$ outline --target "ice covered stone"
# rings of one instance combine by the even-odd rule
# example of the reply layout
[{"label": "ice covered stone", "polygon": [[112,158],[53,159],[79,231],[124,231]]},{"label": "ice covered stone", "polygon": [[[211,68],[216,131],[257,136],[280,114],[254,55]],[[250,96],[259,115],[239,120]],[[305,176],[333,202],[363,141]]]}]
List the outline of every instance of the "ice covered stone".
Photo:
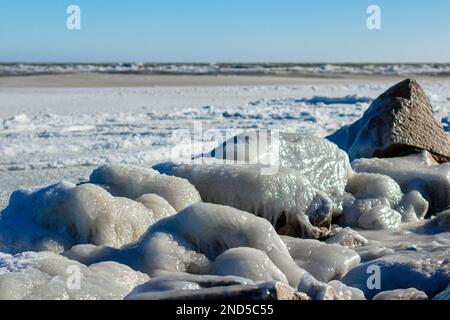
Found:
[{"label": "ice covered stone", "polygon": [[400,289],[384,291],[377,294],[371,299],[373,300],[428,300],[428,296],[425,293],[414,288],[410,288],[406,289]]},{"label": "ice covered stone", "polygon": [[274,281],[258,283],[257,284],[250,280],[243,278],[231,276],[196,275],[181,273],[174,273],[154,278],[136,288],[125,298],[129,300],[236,300],[309,300],[308,296],[283,283]]},{"label": "ice covered stone", "polygon": [[175,209],[163,198],[155,194],[145,194],[136,199],[136,201],[141,203],[148,209],[152,210],[153,214],[154,222],[155,222],[163,218],[171,215],[176,213]]},{"label": "ice covered stone", "polygon": [[313,238],[317,238],[327,233],[330,226],[332,215],[332,201],[325,193],[317,189],[300,173],[294,169],[282,168],[277,168],[277,172],[270,175],[262,174],[262,165],[253,165],[239,164],[231,165],[213,161],[208,163],[194,164],[179,164],[169,163],[157,165],[157,170],[163,173],[184,178],[190,181],[199,191],[203,200],[207,202],[231,206],[254,214],[263,217],[273,224],[281,234]]},{"label": "ice covered stone", "polygon": [[45,250],[60,251],[80,243],[88,243],[118,247],[136,240],[141,236],[154,221],[153,212],[140,203],[125,198],[113,197],[107,191],[93,184],[85,184],[77,186],[66,182],[63,182],[40,189],[24,190],[18,190],[12,194],[8,207],[1,213],[0,228],[0,242],[12,252],[17,252],[29,250]]},{"label": "ice covered stone", "polygon": [[399,184],[403,192],[407,193],[414,190],[419,192],[429,203],[429,213],[435,213],[450,208],[450,163],[437,164],[426,151],[420,154],[391,158],[381,159],[377,158],[369,159],[360,159],[352,161],[352,166],[356,172],[364,172],[377,173],[389,176]]},{"label": "ice covered stone", "polygon": [[363,292],[359,289],[347,286],[340,281],[336,280],[331,281],[327,283],[334,288],[338,297],[338,300],[366,300]]},{"label": "ice covered stone", "polygon": [[422,196],[418,191],[413,190],[405,194],[401,201],[393,208],[400,213],[402,217],[402,222],[409,222],[416,221],[420,219],[424,218],[428,211],[429,204]]},{"label": "ice covered stone", "polygon": [[357,158],[388,157],[398,156],[416,152],[420,150],[428,150],[438,162],[450,161],[450,143],[440,123],[434,116],[431,104],[426,94],[417,82],[411,79],[407,79],[390,88],[375,100],[360,119],[354,123],[338,130],[327,138],[338,145],[341,149],[346,150],[352,160]]},{"label": "ice covered stone", "polygon": [[99,185],[105,186],[110,193],[116,196],[126,197],[134,200],[145,194],[155,193],[165,199],[177,212],[192,204],[201,201],[200,196],[194,186],[184,179],[161,174],[156,171],[149,168],[127,165],[113,164],[115,165],[105,165],[94,170],[90,176],[90,182]]},{"label": "ice covered stone", "polygon": [[[410,250],[400,251],[359,265],[348,272],[341,281],[346,285],[358,288],[362,290],[367,298],[370,299],[380,292],[389,290],[400,289],[415,288],[424,292],[431,298],[446,288],[450,282],[450,247],[439,247],[425,251],[414,251]],[[370,276],[379,277],[379,285],[367,286],[367,281],[369,280],[371,284],[375,283],[375,280],[368,279]]]},{"label": "ice covered stone", "polygon": [[214,262],[214,266],[212,270],[212,274],[225,276],[228,275],[233,275],[254,280],[255,282],[268,281],[272,281],[274,280],[288,283],[285,275],[274,265],[265,252],[257,249],[244,247],[230,249],[219,255]]},{"label": "ice covered stone", "polygon": [[278,167],[294,169],[310,181],[313,186],[319,190],[325,193],[334,200],[338,199],[344,195],[344,191],[347,179],[351,172],[348,156],[334,144],[325,139],[311,136],[307,136],[291,133],[256,131],[250,131],[238,135],[226,141],[210,152],[202,156],[205,157],[214,157],[221,160],[238,161],[250,164],[264,164]]},{"label": "ice covered stone", "polygon": [[330,237],[324,241],[329,244],[337,244],[349,248],[361,247],[367,244],[368,240],[361,235],[356,231],[348,227],[342,228]]},{"label": "ice covered stone", "polygon": [[[88,267],[80,263],[51,252],[26,252],[14,255],[0,253],[0,299],[14,300],[29,299],[48,300],[75,299],[79,300],[116,299],[122,299],[135,287],[143,283],[149,279],[147,275],[133,270],[127,266],[112,262],[104,262],[92,265]],[[76,280],[79,274],[80,281]]]},{"label": "ice covered stone", "polygon": [[358,220],[358,225],[363,228],[371,230],[382,229],[395,229],[399,227],[402,219],[402,217],[400,213],[388,207],[384,206],[375,206],[368,211],[363,213]]},{"label": "ice covered stone", "polygon": [[286,244],[289,251],[296,264],[310,273],[318,280],[326,282],[333,280],[342,278],[348,271],[359,264],[360,258],[358,254],[354,251],[339,245],[328,244],[315,240],[294,238],[283,236],[282,239]]},{"label": "ice covered stone", "polygon": [[450,300],[450,284],[445,290],[438,294],[432,299],[434,300]]}]

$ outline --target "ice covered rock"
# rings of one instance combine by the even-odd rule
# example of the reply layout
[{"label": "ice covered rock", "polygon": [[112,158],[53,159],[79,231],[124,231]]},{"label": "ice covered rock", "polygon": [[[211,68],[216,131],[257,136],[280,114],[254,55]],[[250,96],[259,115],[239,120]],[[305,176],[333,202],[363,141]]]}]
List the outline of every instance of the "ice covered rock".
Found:
[{"label": "ice covered rock", "polygon": [[433,234],[446,233],[444,232],[450,233],[450,210],[446,210],[446,211],[439,213],[434,217],[426,222],[424,225],[420,226],[415,230],[418,232],[428,234]]},{"label": "ice covered rock", "polygon": [[384,206],[375,206],[368,211],[363,213],[358,220],[358,226],[367,229],[371,230],[382,229],[395,229],[399,227],[402,219],[402,217],[400,213],[388,207]]},{"label": "ice covered rock", "polygon": [[[426,293],[428,297],[433,297],[447,287],[450,282],[450,247],[439,247],[433,250],[419,251],[407,250],[384,256],[375,260],[361,264],[348,272],[341,281],[345,284],[349,286],[358,288],[362,290],[367,298],[370,299],[380,292],[389,290],[415,288]],[[367,283],[371,284],[369,287]]]},{"label": "ice covered rock", "polygon": [[25,252],[14,255],[0,253],[0,299],[14,300],[29,299],[59,300],[64,299],[90,300],[105,299],[122,299],[135,287],[143,283],[149,279],[147,275],[133,270],[127,266],[112,262],[104,262],[92,265],[88,267],[76,261],[70,260],[52,252]]},{"label": "ice covered rock", "polygon": [[107,191],[93,184],[85,184],[77,186],[66,182],[62,182],[42,189],[20,190],[13,193],[8,206],[0,215],[0,242],[12,252],[17,252],[29,250],[45,250],[60,251],[80,243],[88,243],[118,247],[136,240],[141,236],[154,221],[153,212],[140,203],[125,198],[113,197]]},{"label": "ice covered rock", "polygon": [[420,192],[413,190],[405,194],[401,201],[394,207],[396,211],[400,213],[402,218],[401,217],[402,222],[409,222],[416,221],[420,219],[424,218],[428,211],[429,205],[428,201],[424,199],[420,193]]},{"label": "ice covered rock", "polygon": [[389,176],[399,184],[403,192],[406,193],[413,191],[418,191],[424,199],[429,202],[429,213],[435,213],[450,208],[450,163],[437,164],[431,157],[428,152],[422,152],[421,154],[417,154],[400,157],[381,159],[377,158],[369,159],[357,159],[352,162],[352,166],[356,172],[364,172],[377,173]]},{"label": "ice covered rock", "polygon": [[176,214],[161,220],[150,227],[137,243],[121,249],[86,247],[71,250],[67,255],[75,258],[79,257],[91,263],[110,260],[126,264],[153,277],[159,275],[163,272],[186,272],[198,274],[208,274],[214,260],[227,250],[240,247],[249,247],[263,251],[272,262],[286,277],[290,285],[297,288],[302,292],[315,299],[330,299],[334,297],[335,293],[331,287],[315,279],[306,271],[296,265],[284,243],[273,227],[267,220],[237,209],[225,206],[207,203],[196,203]]},{"label": "ice covered rock", "polygon": [[109,192],[115,196],[126,197],[134,200],[146,194],[157,194],[166,200],[177,212],[192,204],[201,201],[200,196],[194,186],[184,179],[161,174],[156,171],[149,168],[127,165],[113,164],[115,165],[105,165],[94,170],[90,176],[90,182],[104,186]]},{"label": "ice covered rock", "polygon": [[244,247],[239,247],[230,249],[219,255],[214,262],[214,265],[212,270],[212,274],[225,276],[228,275],[234,275],[250,279],[256,282],[267,281],[272,281],[274,280],[288,283],[286,277],[274,264],[269,258],[265,252],[257,249]]},{"label": "ice covered rock", "polygon": [[365,112],[362,118],[350,125],[340,129],[326,138],[338,145],[341,149],[346,150],[352,160],[357,158],[388,157],[398,156],[423,150],[429,151],[437,161],[442,162],[450,161],[450,143],[440,123],[434,116],[431,104],[426,94],[417,82],[411,79],[407,79],[390,88],[376,99]]},{"label": "ice covered rock", "polygon": [[294,169],[307,178],[315,188],[324,192],[333,199],[339,198],[343,196],[347,179],[351,171],[347,154],[325,139],[311,136],[307,136],[290,133],[258,131],[250,131],[238,135],[229,139],[210,152],[201,156],[206,157],[212,157],[223,160],[235,161],[239,161],[251,164],[263,164]]},{"label": "ice covered rock", "polygon": [[359,289],[347,286],[340,281],[336,280],[331,281],[327,283],[334,288],[338,297],[338,300],[366,300],[363,292]]},{"label": "ice covered rock", "polygon": [[233,207],[263,217],[273,224],[281,234],[313,238],[317,238],[327,233],[330,226],[332,215],[332,201],[325,193],[315,188],[304,176],[294,169],[278,168],[276,173],[269,175],[262,174],[262,165],[252,165],[240,164],[230,165],[213,161],[212,163],[190,164],[179,164],[169,163],[157,165],[157,170],[163,173],[185,178],[191,182],[199,191],[204,201]]},{"label": "ice covered rock", "polygon": [[384,291],[377,294],[371,299],[373,300],[428,300],[428,296],[423,292],[414,288],[410,288],[406,289],[400,289]]},{"label": "ice covered rock", "polygon": [[176,213],[176,210],[163,198],[155,194],[145,194],[136,199],[136,201],[142,203],[145,207],[153,212],[153,217],[155,222],[163,218],[171,215]]},{"label": "ice covered rock", "polygon": [[315,240],[294,238],[283,236],[282,238],[286,245],[292,257],[297,265],[306,270],[318,280],[326,282],[333,280],[342,278],[348,271],[359,264],[360,258],[358,254],[354,251],[339,245],[328,244]]},{"label": "ice covered rock", "polygon": [[136,288],[125,298],[129,300],[234,300],[309,300],[308,296],[283,283],[274,281],[258,283],[257,284],[250,280],[243,278],[231,276],[196,275],[181,273],[174,273],[167,275],[154,278]]},{"label": "ice covered rock", "polygon": [[390,206],[396,205],[401,199],[403,195],[399,185],[394,180],[387,176],[379,174],[367,173],[355,173],[350,178],[346,186],[346,191],[352,194],[356,199],[386,199]]},{"label": "ice covered rock", "polygon": [[366,239],[356,231],[348,227],[344,228],[341,228],[328,238],[325,241],[326,243],[331,244],[337,244],[349,248],[353,248],[362,246],[367,244],[368,240]]}]

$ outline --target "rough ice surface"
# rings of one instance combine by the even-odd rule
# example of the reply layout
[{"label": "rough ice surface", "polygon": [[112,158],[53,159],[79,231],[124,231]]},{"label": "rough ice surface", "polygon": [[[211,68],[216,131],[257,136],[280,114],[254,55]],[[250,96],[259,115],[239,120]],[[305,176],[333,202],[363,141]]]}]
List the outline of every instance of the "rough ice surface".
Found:
[{"label": "rough ice surface", "polygon": [[145,194],[156,194],[164,198],[178,212],[193,203],[201,201],[200,196],[194,186],[184,179],[160,174],[156,171],[149,168],[127,165],[113,164],[115,165],[105,165],[94,170],[90,176],[90,182],[105,186],[110,193],[116,196],[126,197],[134,200]]},{"label": "rough ice surface", "polygon": [[169,163],[157,165],[157,169],[164,173],[184,178],[190,181],[199,191],[204,201],[214,203],[231,206],[265,218],[275,226],[279,232],[287,235],[317,238],[328,230],[332,214],[332,201],[325,193],[317,189],[297,170],[279,167],[273,174],[267,175],[263,173],[264,167],[260,165],[236,164],[230,165],[213,160],[212,162],[193,164],[177,164]]},{"label": "rough ice surface", "polygon": [[284,236],[282,236],[282,240],[286,243],[289,252],[297,265],[306,270],[318,280],[326,282],[333,280],[342,278],[348,271],[359,264],[360,258],[358,254],[354,251],[339,245],[327,244],[316,240],[308,239],[301,239]]},{"label": "rough ice surface", "polygon": [[[404,250],[361,264],[349,271],[342,280],[344,284],[361,289],[364,293],[366,297],[370,299],[380,292],[395,289],[400,289],[415,288],[424,292],[430,297],[433,297],[445,289],[450,282],[450,247],[442,247],[432,250],[424,251]],[[368,277],[374,274],[374,270],[379,270],[380,281],[379,286],[374,285],[373,287],[367,285]]]},{"label": "rough ice surface", "polygon": [[[321,138],[290,133],[259,131],[248,131],[229,139],[211,151],[201,156],[206,157],[212,157],[223,160],[244,162],[252,164],[258,163],[285,168],[294,169],[306,178],[316,188],[325,193],[336,202],[343,196],[347,180],[352,171],[347,154],[329,141]],[[339,213],[338,203],[334,212]]]},{"label": "rough ice surface", "polygon": [[418,191],[424,199],[429,202],[429,212],[432,214],[446,209],[450,207],[450,163],[437,164],[430,154],[425,151],[419,154],[415,154],[402,157],[390,158],[385,158],[357,159],[352,162],[352,166],[356,172],[367,172],[383,174],[388,176],[395,180],[400,186],[404,193],[414,190]]},{"label": "rough ice surface", "polygon": [[269,258],[265,252],[252,248],[240,247],[230,249],[221,254],[215,259],[212,274],[219,275],[233,275],[251,279],[257,282],[264,281],[270,281],[274,280],[288,283],[286,276],[274,264]]},{"label": "rough ice surface", "polygon": [[[14,255],[0,253],[0,300],[17,300],[28,299],[37,300],[86,299],[92,300],[103,299],[123,299],[131,290],[149,279],[147,275],[133,270],[127,266],[112,262],[104,262],[92,265],[88,267],[76,261],[70,260],[56,253],[42,251],[44,252],[26,252]],[[79,281],[75,278],[80,271]]]},{"label": "rough ice surface", "polygon": [[395,229],[399,227],[402,219],[402,217],[400,213],[388,207],[384,206],[375,206],[368,211],[363,213],[358,220],[358,225],[363,228],[372,230],[375,229]]},{"label": "rough ice surface", "polygon": [[46,250],[59,251],[80,243],[88,243],[118,247],[136,240],[141,236],[154,221],[154,213],[142,204],[126,198],[113,197],[104,189],[92,184],[85,184],[77,186],[66,182],[62,182],[40,189],[16,191],[11,197],[8,207],[1,213],[0,228],[0,245],[6,248],[6,251],[17,252],[29,250]]},{"label": "rough ice surface", "polygon": [[428,300],[428,296],[423,292],[414,288],[410,288],[406,289],[399,289],[384,291],[379,293],[372,298],[372,300]]}]

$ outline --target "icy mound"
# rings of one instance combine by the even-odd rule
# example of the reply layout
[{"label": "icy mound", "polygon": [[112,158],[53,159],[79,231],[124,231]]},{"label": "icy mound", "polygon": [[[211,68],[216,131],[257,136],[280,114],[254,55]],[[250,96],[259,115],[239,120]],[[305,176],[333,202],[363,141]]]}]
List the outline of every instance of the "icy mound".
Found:
[{"label": "icy mound", "polygon": [[372,300],[428,300],[428,296],[425,293],[414,288],[410,288],[406,289],[400,289],[385,291],[381,292],[374,296]]},{"label": "icy mound", "polygon": [[76,247],[66,254],[71,257],[92,263],[100,261],[111,260],[126,264],[151,276],[157,276],[165,272],[184,272],[202,274],[207,274],[213,266],[212,262],[229,249],[243,247],[258,249],[266,254],[273,264],[261,264],[261,254],[254,258],[247,265],[264,266],[272,269],[264,272],[272,273],[275,265],[284,274],[290,285],[316,299],[334,298],[334,290],[325,284],[318,281],[304,270],[297,266],[291,257],[286,246],[270,223],[266,220],[245,212],[230,207],[207,203],[198,203],[188,207],[177,214],[161,220],[152,226],[136,244],[123,249],[86,247],[80,248]]},{"label": "icy mound", "polygon": [[265,252],[252,248],[240,247],[238,248],[233,248],[226,251],[217,257],[214,263],[212,274],[219,275],[233,275],[254,280],[255,282],[277,280],[288,284],[286,277],[273,263],[266,254]]},{"label": "icy mound", "polygon": [[[240,161],[252,164],[266,164],[276,167],[289,168],[294,169],[310,181],[313,186],[319,190],[325,193],[334,200],[343,196],[347,179],[351,172],[348,156],[334,144],[325,139],[311,136],[307,136],[289,133],[282,133],[275,131],[270,132],[262,131],[249,131],[231,138],[207,154],[201,155],[204,157],[214,157],[221,160]],[[267,170],[267,174],[271,174],[271,170]]]},{"label": "icy mound", "polygon": [[338,300],[366,300],[366,299],[363,292],[359,289],[347,286],[340,281],[336,280],[331,281],[327,283],[334,288],[338,298]]},{"label": "icy mound", "polygon": [[[361,289],[365,294],[366,297],[371,298],[380,292],[389,290],[400,289],[415,288],[424,292],[431,298],[445,289],[450,282],[450,250],[447,246],[432,250],[424,251],[400,251],[360,265],[354,268],[347,273],[342,280],[344,284]],[[367,285],[368,277],[375,274],[373,270],[379,270],[378,274],[380,278],[379,288],[375,287],[371,290]]]},{"label": "icy mound", "polygon": [[0,253],[0,300],[37,299],[41,300],[54,299],[122,299],[135,287],[148,280],[148,276],[123,265],[113,262],[103,262],[89,267],[51,252],[25,252],[14,256],[7,254]]},{"label": "icy mound", "polygon": [[255,284],[252,280],[233,276],[201,276],[183,273],[171,273],[170,275],[154,278],[136,288],[125,298],[131,300],[191,300],[295,300],[309,300],[308,296],[299,292],[285,284],[274,281]]},{"label": "icy mound", "polygon": [[100,167],[93,171],[90,177],[90,182],[104,186],[112,194],[116,196],[126,197],[134,200],[145,194],[157,194],[166,200],[177,212],[192,204],[201,201],[200,196],[195,188],[186,180],[159,174],[157,171],[147,168],[129,165],[121,165],[115,164],[113,165],[107,165]]},{"label": "icy mound", "polygon": [[411,191],[404,195],[399,185],[393,179],[386,175],[371,173],[354,173],[348,181],[346,189],[352,196],[344,198],[343,213],[339,221],[341,225],[353,227],[358,227],[366,229],[395,229],[399,227],[402,222],[407,222],[416,221],[424,217],[428,209],[428,202],[417,192]]},{"label": "icy mound", "polygon": [[207,163],[197,164],[173,164],[169,163],[157,165],[157,169],[166,174],[173,175],[187,179],[198,189],[204,201],[214,203],[231,206],[263,217],[273,224],[280,233],[293,236],[317,238],[326,233],[329,227],[331,219],[332,203],[327,195],[313,187],[309,181],[300,173],[294,169],[278,168],[276,172],[270,175],[263,174],[264,167],[260,165],[250,165],[242,164],[228,165],[221,162],[212,161]]},{"label": "icy mound", "polygon": [[155,194],[145,194],[136,199],[136,201],[142,203],[147,209],[151,210],[154,214],[154,218],[155,222],[163,218],[171,215],[176,213],[176,210],[163,198]]},{"label": "icy mound", "polygon": [[342,278],[348,271],[359,264],[360,258],[356,252],[350,249],[337,245],[328,244],[315,240],[309,240],[286,237],[281,237],[286,244],[291,255],[295,262],[299,267],[303,268],[320,281],[328,282],[328,281]]},{"label": "icy mound", "polygon": [[28,190],[20,190],[13,193],[8,206],[1,214],[0,227],[0,243],[13,252],[32,250],[38,251],[43,250],[59,251],[79,243],[88,243],[118,247],[137,240],[155,220],[153,212],[140,203],[124,198],[117,198],[112,196],[102,188],[91,184],[85,184],[77,186],[66,182],[62,182],[42,189]]},{"label": "icy mound", "polygon": [[402,157],[381,159],[377,158],[369,159],[360,159],[352,161],[352,166],[356,172],[367,172],[383,174],[389,176],[397,182],[405,193],[416,191],[420,193],[422,197],[429,202],[429,213],[433,214],[446,209],[450,207],[450,163],[437,164],[428,152],[423,152],[420,154],[416,154]]}]

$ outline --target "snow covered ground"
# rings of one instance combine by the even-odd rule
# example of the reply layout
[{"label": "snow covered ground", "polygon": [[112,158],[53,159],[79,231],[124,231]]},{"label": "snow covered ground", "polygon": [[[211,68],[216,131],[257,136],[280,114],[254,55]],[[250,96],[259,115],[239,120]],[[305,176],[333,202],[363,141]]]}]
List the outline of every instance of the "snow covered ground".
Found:
[{"label": "snow covered ground", "polygon": [[[166,87],[57,88],[0,88],[0,208],[6,207],[10,193],[18,188],[49,184],[63,178],[77,182],[84,179],[94,166],[112,162],[132,164],[151,164],[169,159],[173,152],[186,146],[190,139],[185,130],[192,130],[195,121],[201,121],[204,129],[217,130],[228,137],[250,128],[279,129],[283,131],[309,134],[321,137],[328,135],[340,127],[358,119],[373,99],[394,83],[396,79],[368,80],[350,80],[345,83],[331,79],[310,85],[218,86]],[[445,77],[420,81],[431,98],[432,103],[446,130],[450,132],[450,80]],[[206,142],[205,149],[210,148],[215,144]]]}]

